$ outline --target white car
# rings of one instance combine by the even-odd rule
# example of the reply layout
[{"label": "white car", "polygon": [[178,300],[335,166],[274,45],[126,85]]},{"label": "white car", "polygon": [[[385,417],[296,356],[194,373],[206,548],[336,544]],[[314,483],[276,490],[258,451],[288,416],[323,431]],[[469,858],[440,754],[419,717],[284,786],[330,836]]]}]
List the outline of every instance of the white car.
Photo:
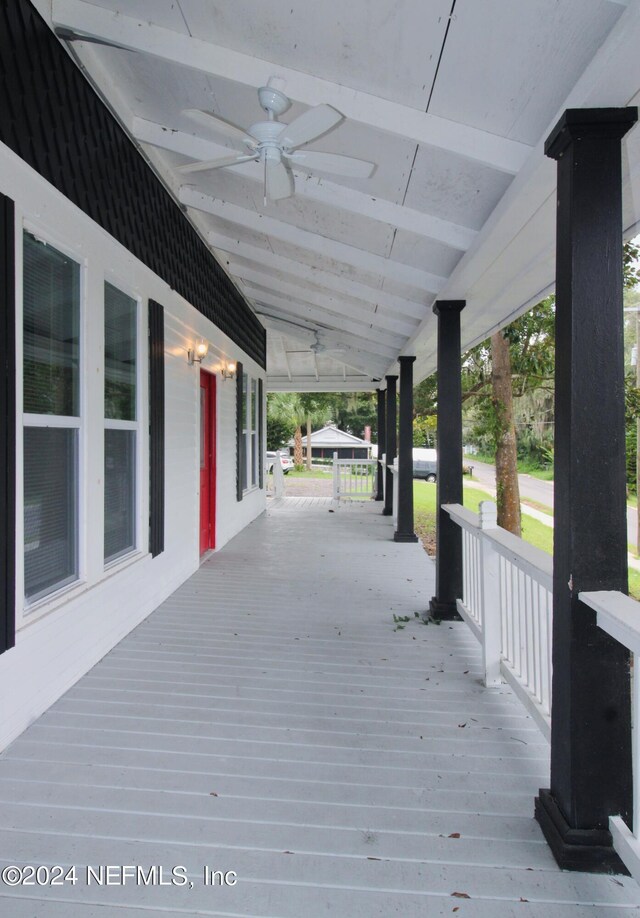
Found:
[{"label": "white car", "polygon": [[[280,451],[280,460],[282,469],[284,474],[287,474],[290,470],[294,468],[294,463],[290,456],[287,453]],[[276,451],[267,451],[265,461],[265,470],[267,474],[272,472],[274,462],[276,458]]]}]

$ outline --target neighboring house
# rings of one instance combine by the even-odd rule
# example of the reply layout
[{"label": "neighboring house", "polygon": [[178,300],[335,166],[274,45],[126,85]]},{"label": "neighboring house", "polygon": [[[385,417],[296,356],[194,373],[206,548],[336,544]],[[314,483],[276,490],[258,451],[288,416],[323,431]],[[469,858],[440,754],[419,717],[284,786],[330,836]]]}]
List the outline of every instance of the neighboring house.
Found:
[{"label": "neighboring house", "polygon": [[[371,454],[371,443],[340,429],[333,425],[329,425],[311,433],[311,450],[312,458],[333,458],[334,452],[338,452],[338,457],[344,459],[362,459],[369,458]],[[307,444],[307,437],[303,436],[303,448],[306,452]],[[292,448],[295,440],[291,439],[288,445]]]},{"label": "neighboring house", "polygon": [[[203,552],[219,548],[263,511],[265,330],[181,211],[49,28],[27,0],[14,0],[0,31],[2,118],[0,122],[0,358],[11,371],[0,379],[0,416],[4,419],[0,455],[0,498],[4,511],[0,524],[0,696],[3,700],[0,748],[6,745],[197,569]],[[199,363],[187,359],[199,342],[208,342],[208,355]]]}]

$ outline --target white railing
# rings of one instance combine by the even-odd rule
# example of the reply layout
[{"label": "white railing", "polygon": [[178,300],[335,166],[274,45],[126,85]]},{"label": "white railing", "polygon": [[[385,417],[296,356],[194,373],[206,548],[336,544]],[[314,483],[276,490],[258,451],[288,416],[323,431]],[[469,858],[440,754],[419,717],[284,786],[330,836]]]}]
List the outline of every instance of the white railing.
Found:
[{"label": "white railing", "polygon": [[475,514],[459,505],[444,505],[444,509],[463,532],[463,599],[458,601],[458,610],[482,645],[484,679],[486,686],[497,686],[504,680],[509,683],[527,709],[536,720],[545,736],[550,737],[551,698],[552,584],[552,557],[496,525],[496,505],[491,500],[480,503],[480,514]]},{"label": "white railing", "polygon": [[398,465],[398,460],[396,456],[392,465],[388,467],[391,469],[393,485],[392,486],[392,524],[397,527],[398,499],[399,482]]},{"label": "white railing", "polygon": [[369,459],[339,459],[337,452],[334,452],[333,463],[333,496],[334,500],[351,499],[371,499],[375,496],[377,481],[377,460]]},{"label": "white railing", "polygon": [[640,883],[640,692],[639,666],[640,662],[640,603],[626,595],[616,591],[579,592],[579,598],[583,603],[596,611],[598,626],[631,651],[633,659],[631,684],[632,714],[633,805],[633,832],[619,815],[609,817],[609,827],[616,851],[633,877]]}]

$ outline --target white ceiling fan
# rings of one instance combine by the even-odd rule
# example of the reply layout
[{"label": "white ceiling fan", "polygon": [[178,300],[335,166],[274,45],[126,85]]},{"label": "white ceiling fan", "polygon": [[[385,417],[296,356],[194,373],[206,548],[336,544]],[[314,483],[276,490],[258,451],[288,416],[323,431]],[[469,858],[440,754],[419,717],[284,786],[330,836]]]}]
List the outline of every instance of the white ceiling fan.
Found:
[{"label": "white ceiling fan", "polygon": [[294,179],[290,167],[297,164],[303,167],[349,177],[368,178],[376,167],[374,163],[340,154],[298,149],[302,146],[329,132],[344,120],[344,116],[329,104],[321,104],[309,109],[287,125],[277,120],[292,104],[280,89],[268,85],[257,90],[261,107],[267,112],[268,120],[255,123],[246,130],[206,111],[190,109],[183,112],[201,125],[222,135],[235,143],[241,152],[214,160],[190,163],[177,167],[176,171],[185,174],[231,166],[253,160],[264,164],[264,197],[274,201],[289,197],[294,194]]}]

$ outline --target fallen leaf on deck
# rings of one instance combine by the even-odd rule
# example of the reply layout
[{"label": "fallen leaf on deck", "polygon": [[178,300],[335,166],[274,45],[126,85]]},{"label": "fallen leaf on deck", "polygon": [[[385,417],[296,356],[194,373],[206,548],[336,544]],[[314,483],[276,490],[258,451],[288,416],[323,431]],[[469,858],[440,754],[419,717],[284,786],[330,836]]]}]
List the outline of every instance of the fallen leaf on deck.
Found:
[{"label": "fallen leaf on deck", "polygon": [[467,894],[463,892],[454,892],[450,895],[453,897],[464,899],[471,899],[470,895]]},{"label": "fallen leaf on deck", "polygon": [[447,837],[452,838],[459,838],[461,837],[459,832],[455,832],[453,833],[452,833]]}]

